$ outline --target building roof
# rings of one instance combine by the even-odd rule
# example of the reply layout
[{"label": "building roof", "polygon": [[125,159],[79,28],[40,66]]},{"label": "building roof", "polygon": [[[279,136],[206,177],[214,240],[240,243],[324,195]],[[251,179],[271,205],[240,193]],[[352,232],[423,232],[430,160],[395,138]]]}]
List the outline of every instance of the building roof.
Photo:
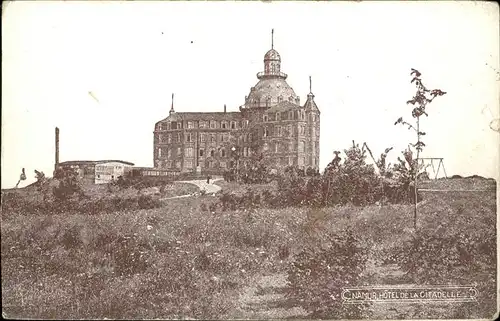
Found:
[{"label": "building roof", "polygon": [[311,92],[308,96],[307,100],[304,105],[304,106],[306,109],[315,111],[319,113],[321,112],[314,101],[314,96]]},{"label": "building roof", "polygon": [[294,91],[282,77],[275,77],[271,78],[264,78],[259,81],[251,90],[249,94],[246,102],[250,105],[255,102],[264,105],[269,98],[270,104],[274,104],[279,101],[278,97],[282,97],[283,101],[288,101],[291,97],[294,102],[298,97]]},{"label": "building roof", "polygon": [[117,162],[132,166],[134,165],[133,163],[120,160],[99,160],[95,161],[89,160],[76,160],[72,161],[69,161],[61,162],[57,165],[93,165],[112,162]]},{"label": "building roof", "polygon": [[276,50],[272,49],[265,54],[264,58],[265,62],[267,60],[276,60],[281,61],[281,58],[279,54]]},{"label": "building roof", "polygon": [[194,120],[192,121],[201,120],[239,120],[242,116],[240,112],[173,112],[166,118],[159,122],[168,121],[181,121],[186,120],[184,121]]}]

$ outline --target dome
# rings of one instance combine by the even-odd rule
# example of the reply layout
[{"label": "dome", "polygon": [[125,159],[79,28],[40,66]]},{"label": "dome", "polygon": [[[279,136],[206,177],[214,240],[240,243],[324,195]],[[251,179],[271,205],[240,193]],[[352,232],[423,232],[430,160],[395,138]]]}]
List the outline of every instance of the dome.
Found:
[{"label": "dome", "polygon": [[276,60],[281,61],[281,58],[279,54],[276,50],[272,49],[265,54],[264,61],[269,60]]},{"label": "dome", "polygon": [[253,87],[248,96],[246,105],[253,106],[257,105],[261,107],[266,107],[266,105],[269,107],[283,101],[288,101],[295,102],[298,97],[295,93],[293,89],[289,86],[285,79],[281,78],[266,78],[262,79]]}]

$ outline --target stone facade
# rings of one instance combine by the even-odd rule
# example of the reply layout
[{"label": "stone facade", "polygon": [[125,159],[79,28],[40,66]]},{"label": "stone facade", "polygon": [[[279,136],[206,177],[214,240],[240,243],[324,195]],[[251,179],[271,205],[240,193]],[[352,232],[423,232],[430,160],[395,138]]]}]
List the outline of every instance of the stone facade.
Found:
[{"label": "stone facade", "polygon": [[257,74],[258,81],[245,98],[245,104],[239,107],[239,112],[226,112],[226,106],[222,112],[175,112],[173,103],[168,117],[156,123],[154,130],[154,148],[153,155],[155,168],[184,172],[220,173],[234,166],[236,161],[246,163],[252,155],[261,155],[271,167],[279,171],[288,166],[293,165],[303,168],[319,169],[320,112],[314,100],[314,95],[310,92],[304,105],[300,105],[300,99],[286,81],[287,75],[281,72],[281,58],[278,52],[273,48],[266,53],[264,59],[264,71]]}]

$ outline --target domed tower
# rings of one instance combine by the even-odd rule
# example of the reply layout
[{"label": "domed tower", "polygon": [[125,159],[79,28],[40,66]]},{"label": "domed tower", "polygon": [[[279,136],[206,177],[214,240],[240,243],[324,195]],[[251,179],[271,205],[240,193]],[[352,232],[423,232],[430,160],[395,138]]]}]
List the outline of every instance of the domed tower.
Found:
[{"label": "domed tower", "polygon": [[272,38],[271,49],[264,55],[264,71],[257,74],[259,81],[255,86],[251,88],[249,95],[245,97],[245,108],[268,108],[282,102],[287,101],[296,104],[300,104],[300,99],[286,81],[287,75],[281,71],[281,58],[278,52],[274,49],[273,36]]}]

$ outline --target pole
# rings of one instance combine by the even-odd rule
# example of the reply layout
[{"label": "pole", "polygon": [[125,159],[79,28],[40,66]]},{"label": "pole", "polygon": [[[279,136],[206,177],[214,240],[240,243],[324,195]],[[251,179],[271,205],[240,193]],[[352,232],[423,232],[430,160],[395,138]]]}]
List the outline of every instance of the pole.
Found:
[{"label": "pole", "polygon": [[414,228],[416,232],[417,226],[417,199],[418,195],[417,188],[418,181],[419,161],[419,156],[420,146],[418,143],[420,142],[419,120],[420,117],[419,115],[417,118],[417,142],[418,146],[417,146],[416,167],[415,171],[414,184]]}]

